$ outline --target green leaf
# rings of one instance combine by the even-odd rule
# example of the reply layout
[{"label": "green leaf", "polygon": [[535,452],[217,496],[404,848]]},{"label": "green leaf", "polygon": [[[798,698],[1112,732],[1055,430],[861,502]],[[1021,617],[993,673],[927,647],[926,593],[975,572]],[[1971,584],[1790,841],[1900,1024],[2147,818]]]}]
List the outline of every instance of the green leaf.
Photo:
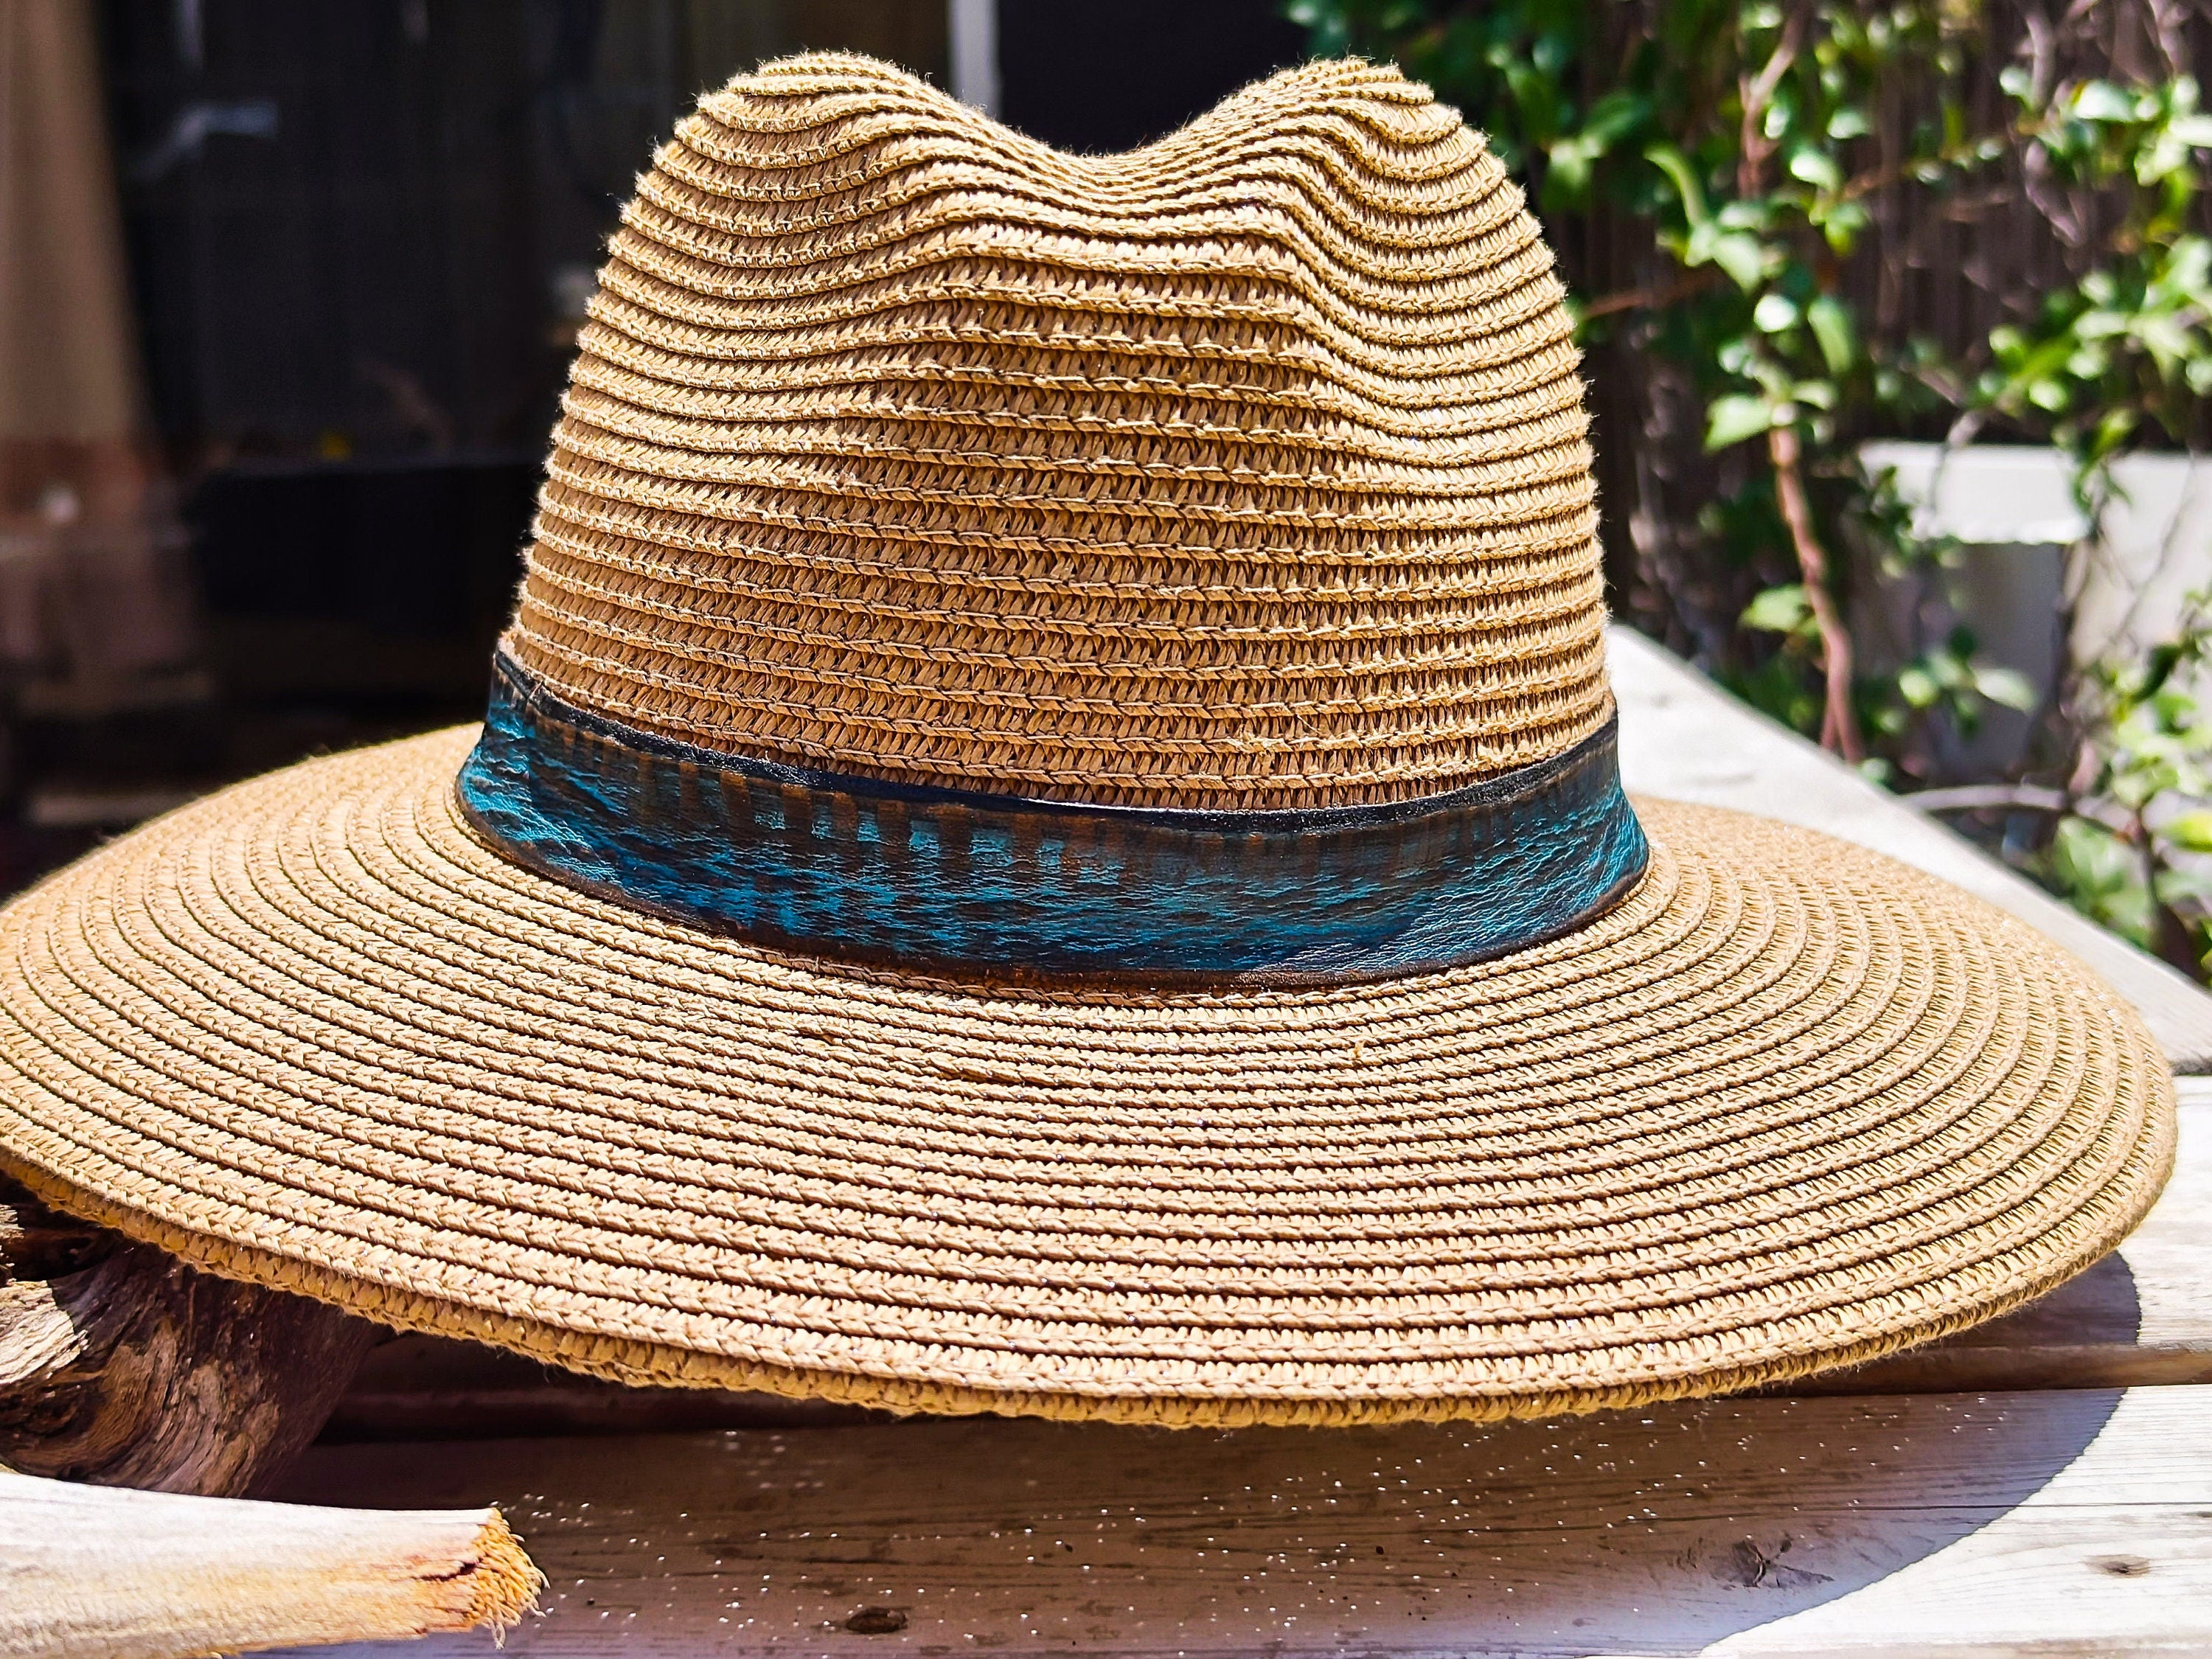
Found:
[{"label": "green leaf", "polygon": [[1710,451],[1716,451],[1764,433],[1776,423],[1777,406],[1771,399],[1760,396],[1736,394],[1717,398],[1710,408],[1705,447]]},{"label": "green leaf", "polygon": [[1821,191],[1832,191],[1841,189],[1843,182],[1842,169],[1832,155],[1815,148],[1806,146],[1791,152],[1787,165],[1790,175]]},{"label": "green leaf", "polygon": [[1925,709],[1933,706],[1941,696],[1942,689],[1936,676],[1924,665],[1915,664],[1899,671],[1895,678],[1898,691],[1910,706],[1916,709]]},{"label": "green leaf", "polygon": [[1766,589],[1759,593],[1741,614],[1741,625],[1756,631],[1790,634],[1799,632],[1811,618],[1811,610],[1802,585],[1785,585]]},{"label": "green leaf", "polygon": [[2192,853],[2212,853],[2212,811],[2199,810],[2183,814],[2159,826],[2158,834],[2176,848]]},{"label": "green leaf", "polygon": [[1645,158],[1664,173],[1674,186],[1686,220],[1693,230],[1710,222],[1711,216],[1701,186],[1688,162],[1679,149],[1670,144],[1655,144],[1646,149]]},{"label": "green leaf", "polygon": [[2052,874],[2075,907],[2136,943],[2148,941],[2151,920],[2149,896],[2135,850],[2102,827],[2079,817],[2063,818],[2056,830],[2051,853]]},{"label": "green leaf", "polygon": [[1796,325],[1801,317],[1796,304],[1785,295],[1779,293],[1770,292],[1760,298],[1753,310],[1753,319],[1754,325],[1765,333],[1778,334]]},{"label": "green leaf", "polygon": [[1651,109],[1650,99],[1641,93],[1617,89],[1601,97],[1593,103],[1583,123],[1583,135],[1601,147],[1600,153],[1625,137],[1644,120]]},{"label": "green leaf", "polygon": [[1555,205],[1579,205],[1588,194],[1595,164],[1644,121],[1650,109],[1650,99],[1640,93],[1617,89],[1599,98],[1591,106],[1578,131],[1559,137],[1548,148],[1550,164],[1544,182],[1546,201]]},{"label": "green leaf", "polygon": [[2010,669],[1994,665],[1975,665],[1972,671],[1973,689],[1987,701],[2021,712],[2033,712],[2039,701],[2034,687],[2026,677]]},{"label": "green leaf", "polygon": [[2136,100],[2124,90],[2106,82],[2094,81],[2084,83],[2074,95],[2069,112],[2078,119],[2112,123],[2133,120],[2136,112]]},{"label": "green leaf", "polygon": [[1831,295],[1822,295],[1814,300],[1806,310],[1806,319],[1831,373],[1838,376],[1847,372],[1857,359],[1858,349],[1851,314],[1847,306]]},{"label": "green leaf", "polygon": [[1849,254],[1858,238],[1873,223],[1871,213],[1857,201],[1838,201],[1832,205],[1817,210],[1811,216],[1832,250],[1840,254]]},{"label": "green leaf", "polygon": [[1758,237],[1741,232],[1712,237],[1707,246],[1707,257],[1747,292],[1755,289],[1764,277],[1767,265],[1767,251]]}]

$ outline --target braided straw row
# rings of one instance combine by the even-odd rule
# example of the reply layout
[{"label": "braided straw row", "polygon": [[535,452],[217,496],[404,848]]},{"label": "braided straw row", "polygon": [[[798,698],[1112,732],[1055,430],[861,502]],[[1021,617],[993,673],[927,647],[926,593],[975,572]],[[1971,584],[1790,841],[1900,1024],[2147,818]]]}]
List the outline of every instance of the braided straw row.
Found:
[{"label": "braided straw row", "polygon": [[1030,1411],[1175,1423],[1325,1422],[1561,1411],[1739,1386],[1867,1357],[1990,1315],[2067,1278],[2110,1248],[2154,1195],[2172,1152],[2172,1089],[2142,1024],[2056,946],[1955,889],[1812,833],[1708,810],[1643,802],[1655,865],[1627,902],[1572,936],[1487,966],[1334,991],[1152,997],[1016,994],[817,967],[640,916],[511,866],[458,821],[451,786],[465,731],[307,764],[195,806],[97,854],[0,916],[0,1144],[35,1187],[216,1268],[338,1299],[377,1319],[481,1338],[626,1380],[752,1385],[913,1409]]},{"label": "braided straw row", "polygon": [[772,64],[706,99],[645,176],[614,240],[559,423],[510,652],[572,703],[702,746],[879,775],[1107,801],[1261,808],[1408,799],[1559,754],[1595,729],[1607,714],[1590,458],[1560,287],[1522,198],[1475,134],[1395,70],[1353,63],[1315,64],[1251,88],[1170,139],[1123,157],[1069,157],[1012,133],[902,73],[862,58],[812,56]]},{"label": "braided straw row", "polygon": [[[2094,1261],[2149,1206],[2172,1158],[2172,1089],[2142,1024],[2062,951],[1955,889],[1821,836],[1717,811],[1642,802],[1653,861],[1631,896],[1568,937],[1480,966],[1330,990],[1195,994],[1024,990],[830,966],[686,929],[544,879],[507,859],[459,818],[460,730],[293,768],[187,808],[105,848],[0,911],[0,1164],[52,1199],[213,1268],[623,1379],[760,1387],[890,1406],[1219,1424],[1543,1413],[1737,1388],[1866,1358],[2002,1312]],[[1587,456],[1559,294],[1516,193],[1458,121],[1389,71],[1334,64],[1277,78],[1150,150],[1103,162],[1054,155],[878,64],[803,58],[735,82],[684,125],[629,212],[571,388],[509,648],[568,701],[696,744],[872,772],[1127,801],[1261,807],[1407,798],[1561,752],[1606,715]]]}]

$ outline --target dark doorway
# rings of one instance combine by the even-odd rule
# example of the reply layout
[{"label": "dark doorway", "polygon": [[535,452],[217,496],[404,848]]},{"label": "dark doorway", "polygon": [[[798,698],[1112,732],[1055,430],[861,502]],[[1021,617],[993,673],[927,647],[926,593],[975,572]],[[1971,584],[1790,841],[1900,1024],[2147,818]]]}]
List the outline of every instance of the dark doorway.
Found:
[{"label": "dark doorway", "polygon": [[1279,0],[1119,0],[1109,5],[1075,5],[1062,0],[1000,0],[998,27],[1003,119],[1026,133],[1065,149],[1100,154],[1131,149],[1168,134],[1243,85],[1305,59],[1304,32],[1282,17]]}]

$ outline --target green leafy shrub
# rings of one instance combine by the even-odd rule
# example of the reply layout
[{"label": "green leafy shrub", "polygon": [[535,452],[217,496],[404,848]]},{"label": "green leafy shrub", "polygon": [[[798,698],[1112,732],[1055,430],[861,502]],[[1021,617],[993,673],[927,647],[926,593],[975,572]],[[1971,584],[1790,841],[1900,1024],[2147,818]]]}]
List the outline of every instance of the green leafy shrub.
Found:
[{"label": "green leafy shrub", "polygon": [[[1288,0],[1316,52],[1391,58],[1464,110],[1524,185],[1559,253],[1590,363],[1615,605],[1760,705],[1895,787],[1930,783],[1936,731],[1969,732],[1990,705],[2029,708],[2033,688],[1981,659],[1971,633],[1950,625],[1883,664],[1863,663],[1846,622],[1854,586],[1916,572],[1941,581],[1956,550],[1917,537],[1888,479],[1868,476],[1855,457],[1867,437],[1924,434],[1959,446],[1984,434],[2057,444],[2073,460],[2075,493],[2094,522],[2112,497],[2112,462],[2145,441],[2197,447],[2212,385],[2212,243],[2204,232],[2211,123],[2187,66],[2186,19],[2153,0],[2089,7],[1948,0]],[[2188,822],[2197,774],[2170,762],[2200,735],[2179,680],[2136,665],[2085,671],[2043,714],[2039,763],[2066,781],[2020,793],[2045,820],[2020,855],[2088,909],[2148,943],[2175,919],[2190,849],[2159,825]],[[1962,264],[1990,272],[1965,323],[1916,298]]]}]

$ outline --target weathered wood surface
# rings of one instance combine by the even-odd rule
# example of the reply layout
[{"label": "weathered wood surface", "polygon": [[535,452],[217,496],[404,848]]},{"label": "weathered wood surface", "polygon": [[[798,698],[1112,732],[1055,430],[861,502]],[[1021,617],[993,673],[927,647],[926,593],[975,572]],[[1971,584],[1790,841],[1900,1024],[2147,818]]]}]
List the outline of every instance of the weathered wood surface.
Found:
[{"label": "weathered wood surface", "polygon": [[200,1274],[162,1253],[49,1210],[0,1176],[0,1464],[24,1474],[216,1497],[249,1493],[281,1470],[315,1437],[376,1337],[378,1328],[318,1303]]},{"label": "weathered wood surface", "polygon": [[1876,849],[1978,894],[2073,951],[2138,1007],[2179,1072],[2212,1072],[2212,998],[2171,968],[2115,938],[1935,822],[1857,775],[1838,761],[1725,694],[1660,647],[1623,627],[1609,630],[1609,667],[1620,711],[1624,779],[1632,791],[1736,808],[1804,825]]},{"label": "weathered wood surface", "polygon": [[425,1513],[337,1510],[101,1489],[0,1472],[0,1659],[166,1659],[300,1644],[367,1641],[511,1625],[524,1615],[543,1581],[495,1510]]},{"label": "weathered wood surface", "polygon": [[[315,1448],[289,1488],[301,1499],[413,1504],[495,1495],[519,1524],[550,1580],[545,1613],[507,1638],[518,1656],[908,1653],[1551,1655],[2125,1654],[2212,1649],[2212,1389],[1705,1401],[1550,1423],[1348,1431],[1167,1431],[984,1419],[643,1438]],[[483,1651],[483,1643],[443,1638],[408,1651],[427,1659]]]}]

